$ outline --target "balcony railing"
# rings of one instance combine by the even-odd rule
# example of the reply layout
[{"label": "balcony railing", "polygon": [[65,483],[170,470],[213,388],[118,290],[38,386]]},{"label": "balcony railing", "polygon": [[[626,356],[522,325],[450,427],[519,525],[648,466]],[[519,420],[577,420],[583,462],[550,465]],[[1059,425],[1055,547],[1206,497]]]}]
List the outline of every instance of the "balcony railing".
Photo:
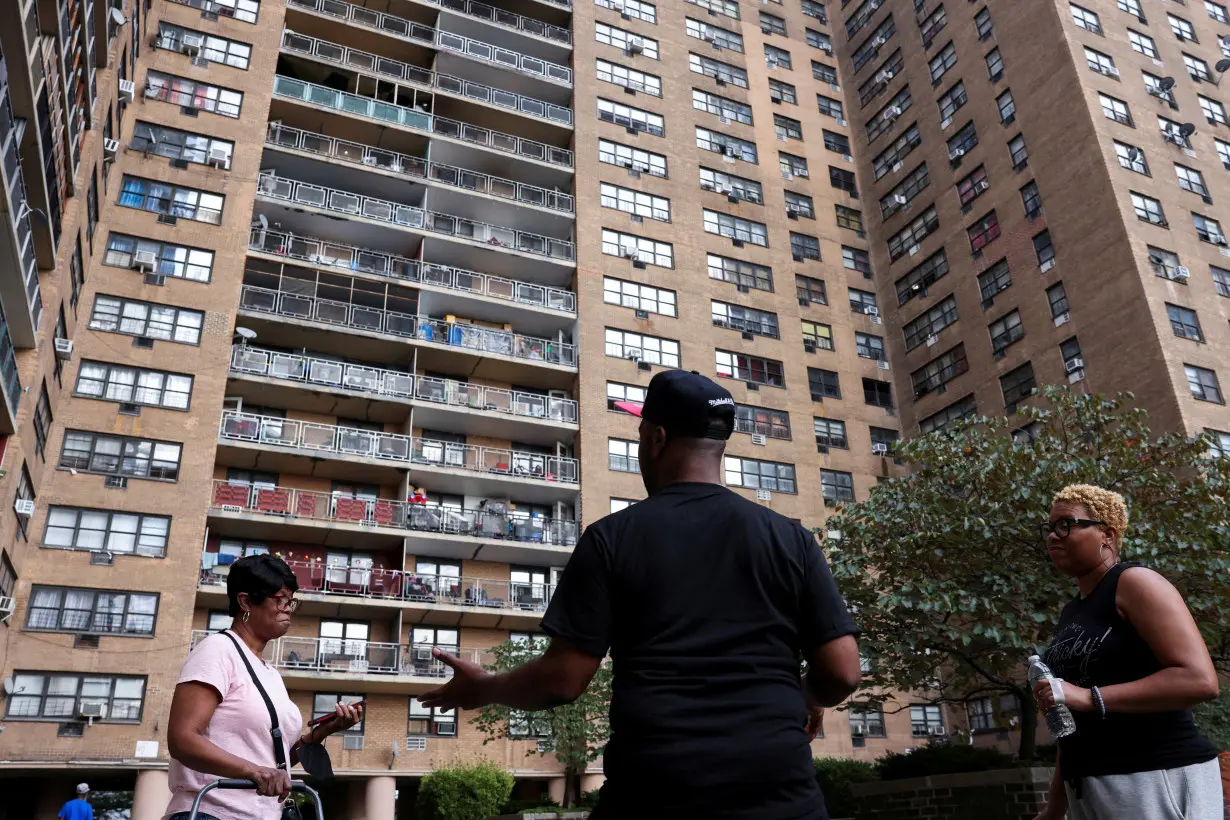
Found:
[{"label": "balcony railing", "polygon": [[339,268],[504,300],[572,313],[576,313],[576,295],[570,291],[518,281],[448,266],[420,262],[396,255],[308,237],[254,228],[250,234],[249,249],[304,261],[313,266]]},{"label": "balcony railing", "polygon": [[579,480],[579,464],[574,458],[449,442],[397,434],[281,418],[227,411],[222,414],[218,439],[225,441],[242,441],[348,457],[370,458],[403,466],[426,466],[576,485]]},{"label": "balcony railing", "polygon": [[265,172],[258,177],[258,195],[330,211],[454,237],[493,246],[570,262],[574,260],[575,248],[572,242],[438,212],[424,210],[418,207],[297,181]]},{"label": "balcony railing", "polygon": [[[570,30],[543,22],[473,0],[439,0],[440,7],[456,12],[479,18],[497,25],[571,45],[572,37]],[[436,0],[427,0],[428,3]]]},{"label": "balcony railing", "polygon": [[362,166],[376,168],[412,178],[437,182],[472,192],[489,195],[570,214],[574,213],[574,200],[570,194],[480,173],[457,167],[428,161],[419,157],[326,136],[277,124],[269,124],[265,144],[319,154]]},{"label": "balcony railing", "polygon": [[[428,574],[370,567],[328,566],[324,561],[314,562],[292,560],[286,562],[299,582],[298,594],[310,593],[362,599],[463,607],[471,607],[481,611],[502,610],[531,613],[544,611],[553,590],[549,584]],[[225,586],[226,578],[204,567],[217,557],[217,553],[205,553],[200,579],[201,586]]]},{"label": "balcony railing", "polygon": [[575,345],[493,328],[435,319],[359,304],[324,299],[245,284],[241,291],[240,309],[282,316],[321,324],[344,327],[461,348],[467,351],[505,356],[537,362],[573,367],[577,364]]},{"label": "balcony railing", "polygon": [[565,423],[578,423],[578,404],[574,400],[467,383],[460,381],[421,376],[403,372],[242,345],[232,347],[231,372],[350,390],[377,396],[423,401],[504,414],[529,419],[545,419]]},{"label": "balcony railing", "polygon": [[462,96],[568,126],[573,125],[572,109],[508,91],[473,82],[451,75],[443,74],[388,58],[304,35],[284,29],[282,41],[282,50],[305,55],[378,78]]},{"label": "balcony railing", "polygon": [[305,82],[280,75],[275,77],[274,95],[297,100],[347,113],[396,124],[406,128],[447,137],[530,159],[568,168],[573,167],[573,155],[571,151],[513,135],[445,118],[433,116],[418,110]]},{"label": "balcony railing", "polygon": [[393,36],[457,52],[495,65],[547,80],[572,85],[572,72],[567,67],[442,30],[339,0],[288,0],[288,6],[314,11],[358,25],[374,29]]},{"label": "balcony railing", "polygon": [[274,516],[288,523],[296,521],[319,521],[331,524],[346,523],[449,535],[571,547],[577,542],[578,523],[573,520],[518,514],[503,504],[486,506],[482,509],[464,509],[380,499],[356,499],[335,494],[282,487],[258,486],[214,480],[210,509],[215,512],[256,514]]}]

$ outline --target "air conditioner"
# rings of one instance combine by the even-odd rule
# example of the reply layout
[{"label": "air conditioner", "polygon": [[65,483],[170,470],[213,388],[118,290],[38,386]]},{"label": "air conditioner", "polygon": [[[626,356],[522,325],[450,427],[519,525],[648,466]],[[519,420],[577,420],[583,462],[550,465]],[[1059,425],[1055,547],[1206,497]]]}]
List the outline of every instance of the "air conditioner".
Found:
[{"label": "air conditioner", "polygon": [[962,147],[957,147],[949,151],[950,160],[954,160],[963,157],[966,152],[966,149]]},{"label": "air conditioner", "polygon": [[891,204],[896,207],[903,207],[908,204],[908,198],[903,194],[894,194],[891,198]]},{"label": "air conditioner", "polygon": [[636,250],[625,247],[621,249],[622,254],[624,258],[634,260],[638,258],[638,254]]},{"label": "air conditioner", "polygon": [[762,446],[766,445],[767,441],[766,435],[762,434],[751,434],[751,440],[752,444]]},{"label": "air conditioner", "polygon": [[878,316],[879,314],[878,307],[869,305],[863,308],[863,314],[870,316]]},{"label": "air conditioner", "polygon": [[181,51],[185,54],[191,56],[198,54],[203,46],[204,41],[204,37],[199,34],[189,33],[185,32],[182,36],[181,45]]},{"label": "air conditioner", "polygon": [[99,701],[82,701],[79,707],[78,717],[89,719],[105,719],[107,712],[107,703]]},{"label": "air conditioner", "polygon": [[1070,321],[1070,313],[1066,311],[1054,317],[1054,324],[1057,328]]},{"label": "air conditioner", "polygon": [[131,268],[148,271],[152,270],[157,262],[157,257],[153,251],[145,251],[139,250],[134,253],[131,264]]},{"label": "air conditioner", "polygon": [[14,502],[14,509],[18,517],[24,518],[28,518],[32,517],[35,511],[35,500],[18,498]]},{"label": "air conditioner", "polygon": [[903,112],[899,106],[893,105],[886,109],[882,117],[885,120],[890,120],[899,116]]},{"label": "air conditioner", "polygon": [[135,99],[135,82],[130,80],[120,80],[118,84],[118,97],[121,103],[132,103]]},{"label": "air conditioner", "polygon": [[1106,72],[1109,76],[1118,77],[1121,75],[1118,69],[1112,66],[1106,67]]},{"label": "air conditioner", "polygon": [[888,83],[895,75],[890,69],[884,69],[876,75],[875,80],[878,83]]},{"label": "air conditioner", "polygon": [[888,454],[888,446],[884,443],[873,443],[871,446],[871,452],[876,455],[884,456]]},{"label": "air conditioner", "polygon": [[795,174],[800,177],[805,178],[809,177],[809,171],[805,168],[800,168],[795,170]]},{"label": "air conditioner", "polygon": [[363,735],[351,735],[347,734],[343,736],[343,750],[353,750],[355,751],[364,749],[364,741],[365,739]]},{"label": "air conditioner", "polygon": [[1052,269],[1055,265],[1055,261],[1053,258],[1047,260],[1040,265],[1040,271],[1045,273]]},{"label": "air conditioner", "polygon": [[115,159],[119,151],[119,141],[114,139],[104,139],[103,146],[104,159],[109,160]]},{"label": "air conditioner", "polygon": [[1077,357],[1070,360],[1065,363],[1065,369],[1068,374],[1084,369],[1084,364],[1082,358]]},{"label": "air conditioner", "polygon": [[887,41],[887,37],[880,35],[873,40],[871,44],[872,49],[878,49],[884,45]]},{"label": "air conditioner", "polygon": [[636,348],[630,348],[625,351],[625,358],[635,361],[640,361],[642,353],[640,349]]},{"label": "air conditioner", "polygon": [[642,42],[635,40],[629,40],[626,51],[627,55],[634,55],[644,53],[644,46]]},{"label": "air conditioner", "polygon": [[[12,615],[15,610],[15,599],[12,597],[0,597],[0,623],[4,622]],[[8,682],[6,678],[6,683]]]},{"label": "air conditioner", "polygon": [[230,155],[225,149],[213,147],[209,149],[208,164],[219,167],[225,170],[229,170],[230,162]]},{"label": "air conditioner", "polygon": [[1184,266],[1178,266],[1174,272],[1174,278],[1177,280],[1187,280],[1190,276],[1190,272],[1188,268]]},{"label": "air conditioner", "polygon": [[987,190],[989,187],[989,180],[981,180],[974,185],[974,190],[977,192],[981,192]]},{"label": "air conditioner", "polygon": [[926,345],[929,347],[934,346],[938,341],[938,335],[933,334],[926,337]]},{"label": "air conditioner", "polygon": [[877,363],[877,367],[881,370],[890,370],[890,363],[886,360],[881,359]]},{"label": "air conditioner", "polygon": [[772,494],[770,490],[762,489],[758,489],[756,492],[756,496],[757,500],[768,501],[772,499]]},{"label": "air conditioner", "polygon": [[54,339],[54,350],[57,359],[64,360],[71,360],[74,346],[72,340],[67,338],[60,338],[58,337]]}]

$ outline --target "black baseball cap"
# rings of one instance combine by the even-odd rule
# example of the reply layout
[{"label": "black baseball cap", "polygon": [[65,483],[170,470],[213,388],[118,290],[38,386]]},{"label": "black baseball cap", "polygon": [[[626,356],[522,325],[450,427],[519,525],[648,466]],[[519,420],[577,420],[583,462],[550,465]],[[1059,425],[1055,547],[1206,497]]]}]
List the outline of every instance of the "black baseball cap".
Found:
[{"label": "black baseball cap", "polygon": [[668,370],[656,374],[649,383],[645,403],[617,401],[616,407],[656,425],[662,426],[670,436],[727,440],[734,431],[735,406],[731,394],[721,386],[696,371]]}]

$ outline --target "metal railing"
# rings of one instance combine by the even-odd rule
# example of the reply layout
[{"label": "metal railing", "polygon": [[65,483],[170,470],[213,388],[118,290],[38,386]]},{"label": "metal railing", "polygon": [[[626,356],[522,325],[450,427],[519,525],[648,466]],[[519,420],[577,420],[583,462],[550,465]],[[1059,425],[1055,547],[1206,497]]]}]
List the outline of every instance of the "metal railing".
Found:
[{"label": "metal railing", "polygon": [[576,544],[579,529],[577,521],[519,514],[502,503],[466,509],[382,499],[357,499],[330,493],[275,486],[242,484],[214,479],[210,507],[213,512],[269,515],[289,523],[295,520],[356,524],[418,532],[440,533],[458,537],[470,537],[570,547]]},{"label": "metal railing", "polygon": [[532,419],[539,419],[576,424],[578,419],[578,403],[574,400],[414,374],[244,345],[236,345],[232,347],[231,372],[350,390],[371,395],[408,400],[417,400]]},{"label": "metal railing", "polygon": [[429,318],[355,303],[343,302],[245,284],[241,290],[240,310],[271,314],[317,323],[379,333],[481,353],[491,354],[576,368],[577,362],[575,345],[499,329]]},{"label": "metal railing", "polygon": [[289,6],[318,12],[325,15],[377,30],[393,36],[462,53],[477,59],[547,80],[571,85],[573,72],[567,67],[459,35],[339,0],[287,0]]},{"label": "metal railing", "polygon": [[429,180],[476,193],[485,194],[570,214],[574,214],[574,198],[569,194],[457,167],[429,161],[419,157],[271,123],[267,129],[266,144],[323,155],[366,167],[376,168],[412,178]]},{"label": "metal railing", "polygon": [[396,60],[294,32],[284,29],[282,40],[282,50],[305,55],[382,79],[388,79],[428,89],[435,89],[516,111],[526,115],[572,126],[573,114],[569,108],[504,90],[469,81],[452,75],[441,74]]},{"label": "metal railing", "polygon": [[341,269],[388,277],[393,279],[468,293],[571,313],[576,313],[576,295],[570,291],[480,273],[464,269],[413,260],[397,255],[315,238],[258,228],[250,230],[249,250],[297,259],[314,266]]},{"label": "metal railing", "polygon": [[575,245],[569,241],[423,209],[418,207],[303,182],[265,172],[258,176],[258,195],[330,211],[454,237],[491,246],[572,262],[575,257]]},{"label": "metal railing", "polygon": [[404,465],[414,465],[453,469],[471,472],[542,480],[554,483],[575,484],[579,483],[579,463],[575,458],[442,441],[392,433],[230,411],[223,411],[218,438],[224,441],[241,441],[335,455],[368,458]]},{"label": "metal railing", "polygon": [[[298,581],[298,593],[446,606],[471,607],[480,610],[496,609],[531,613],[544,612],[554,589],[548,584],[519,582],[459,576],[428,574],[381,568],[329,565],[324,561],[287,560],[287,564]],[[225,586],[226,579],[205,566],[216,559],[217,553],[205,553],[199,583],[203,586]]]},{"label": "metal railing", "polygon": [[[572,36],[570,30],[472,0],[439,0],[439,5],[445,9],[470,16],[476,17],[488,22],[525,33],[546,38],[564,44],[572,45]],[[436,0],[425,0],[425,2],[436,2]]]},{"label": "metal railing", "polygon": [[347,113],[398,125],[410,129],[451,138],[530,159],[568,168],[573,168],[573,155],[570,150],[549,145],[521,137],[458,121],[434,116],[418,110],[282,76],[276,75],[273,95],[297,100]]}]

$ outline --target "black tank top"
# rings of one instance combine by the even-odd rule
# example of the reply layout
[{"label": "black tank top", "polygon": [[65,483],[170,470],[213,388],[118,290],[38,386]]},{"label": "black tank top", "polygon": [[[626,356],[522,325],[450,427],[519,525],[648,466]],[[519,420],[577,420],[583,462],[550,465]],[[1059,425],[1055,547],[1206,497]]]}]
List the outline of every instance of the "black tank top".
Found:
[{"label": "black tank top", "polygon": [[[1076,733],[1059,740],[1064,779],[1168,769],[1206,762],[1217,757],[1217,749],[1195,728],[1190,709],[1153,713],[1108,713],[1104,720],[1099,712],[1073,712]],[[1055,675],[1085,688],[1131,682],[1148,676],[1163,668],[1147,644],[1116,609],[1117,585],[1124,570],[1141,565],[1125,562],[1110,568],[1087,598],[1078,596],[1064,607],[1054,639],[1043,658]]]}]

